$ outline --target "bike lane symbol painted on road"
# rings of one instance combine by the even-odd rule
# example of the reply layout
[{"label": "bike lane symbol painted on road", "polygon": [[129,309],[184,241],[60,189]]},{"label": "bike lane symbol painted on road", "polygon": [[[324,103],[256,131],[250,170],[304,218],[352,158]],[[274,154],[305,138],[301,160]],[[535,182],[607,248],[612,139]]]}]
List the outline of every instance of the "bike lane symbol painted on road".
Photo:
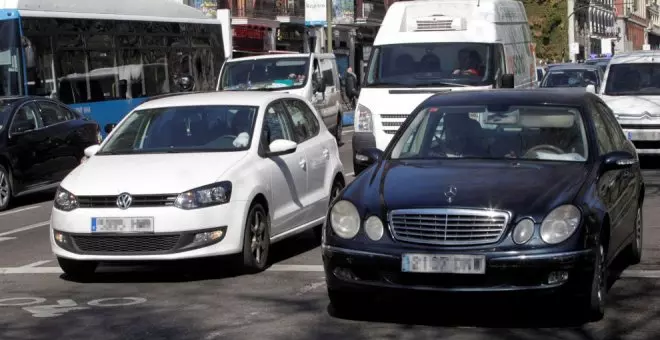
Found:
[{"label": "bike lane symbol painted on road", "polygon": [[57,304],[41,305],[47,301],[45,298],[37,297],[19,297],[17,298],[10,298],[0,299],[0,307],[22,307],[22,309],[32,314],[33,317],[41,318],[45,318],[61,316],[68,312],[91,309],[94,307],[103,307],[101,308],[128,306],[145,303],[148,299],[135,297],[123,297],[95,299],[87,302],[88,306],[80,305],[71,299],[61,299],[57,300]]}]

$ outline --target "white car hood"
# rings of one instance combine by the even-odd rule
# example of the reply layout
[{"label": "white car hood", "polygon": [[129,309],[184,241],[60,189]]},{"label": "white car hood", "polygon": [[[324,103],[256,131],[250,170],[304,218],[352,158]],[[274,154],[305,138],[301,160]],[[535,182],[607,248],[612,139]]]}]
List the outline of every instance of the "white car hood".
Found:
[{"label": "white car hood", "polygon": [[611,96],[603,95],[601,97],[612,110],[616,114],[626,114],[641,115],[645,112],[656,115],[660,113],[660,96]]},{"label": "white car hood", "polygon": [[247,151],[237,152],[181,153],[159,154],[105,155],[97,155],[92,157],[72,171],[61,183],[62,187],[76,195],[115,195],[125,192],[132,194],[169,194],[178,193],[216,182],[230,169],[239,163],[247,155]]}]

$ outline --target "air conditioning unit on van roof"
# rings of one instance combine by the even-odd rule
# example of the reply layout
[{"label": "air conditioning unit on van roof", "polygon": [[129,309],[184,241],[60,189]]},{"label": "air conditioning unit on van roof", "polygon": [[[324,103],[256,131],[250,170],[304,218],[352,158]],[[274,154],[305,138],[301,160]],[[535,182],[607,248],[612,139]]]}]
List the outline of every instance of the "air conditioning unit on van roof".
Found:
[{"label": "air conditioning unit on van roof", "polygon": [[440,14],[434,15],[416,18],[414,31],[450,31],[467,30],[467,20],[464,18],[459,18],[451,17]]}]

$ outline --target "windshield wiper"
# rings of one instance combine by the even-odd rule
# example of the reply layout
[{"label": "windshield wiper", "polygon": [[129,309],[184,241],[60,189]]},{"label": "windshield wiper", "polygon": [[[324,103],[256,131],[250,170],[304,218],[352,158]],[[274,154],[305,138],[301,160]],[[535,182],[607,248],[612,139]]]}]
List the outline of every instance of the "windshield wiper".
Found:
[{"label": "windshield wiper", "polygon": [[439,82],[435,81],[433,82],[429,82],[418,84],[412,87],[427,87],[442,86],[446,86],[465,87],[469,87],[473,85],[459,84],[461,83],[443,82]]},{"label": "windshield wiper", "polygon": [[379,82],[377,83],[367,84],[363,87],[408,87],[412,87],[412,85],[403,84],[394,82]]}]

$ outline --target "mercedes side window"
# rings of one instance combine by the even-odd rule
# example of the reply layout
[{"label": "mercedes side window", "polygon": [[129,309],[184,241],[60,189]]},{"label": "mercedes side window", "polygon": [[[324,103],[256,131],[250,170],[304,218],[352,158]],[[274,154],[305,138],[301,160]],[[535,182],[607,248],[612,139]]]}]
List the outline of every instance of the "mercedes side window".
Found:
[{"label": "mercedes side window", "polygon": [[45,128],[52,125],[74,119],[69,112],[65,110],[60,106],[55,103],[46,101],[39,101],[38,105],[40,109],[40,114]]},{"label": "mercedes side window", "polygon": [[40,122],[38,116],[38,109],[34,103],[27,103],[20,108],[15,114],[11,125],[10,132],[11,134],[15,134],[22,133],[29,131],[34,130],[40,127]]},{"label": "mercedes side window", "polygon": [[597,106],[591,110],[591,114],[595,129],[600,154],[602,155],[606,154],[615,150],[614,142],[613,140],[614,136],[611,135],[611,130],[608,128],[607,123],[604,119],[602,114],[600,114]]}]

